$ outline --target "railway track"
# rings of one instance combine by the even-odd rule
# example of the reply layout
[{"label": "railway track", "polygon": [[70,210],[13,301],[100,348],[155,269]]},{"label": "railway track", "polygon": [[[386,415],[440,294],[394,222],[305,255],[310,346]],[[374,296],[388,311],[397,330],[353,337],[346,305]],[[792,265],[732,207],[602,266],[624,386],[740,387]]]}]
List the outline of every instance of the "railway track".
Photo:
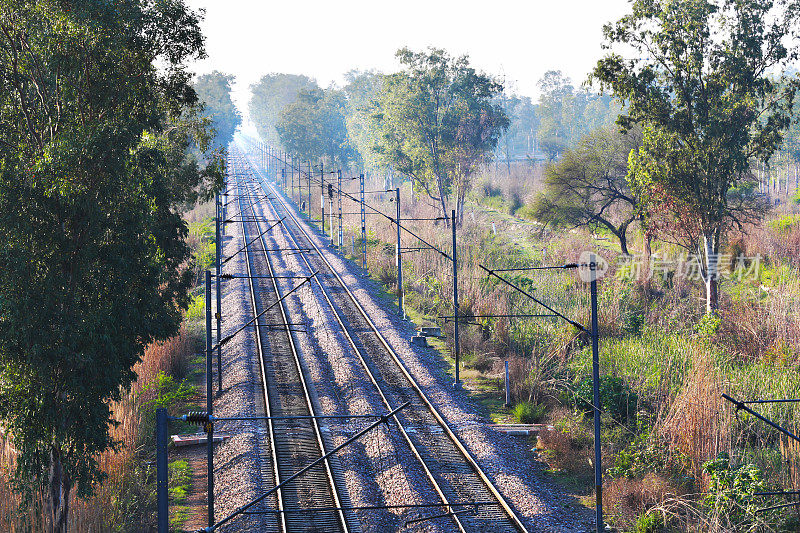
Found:
[{"label": "railway track", "polygon": [[439,498],[441,505],[429,518],[448,518],[452,523],[453,529],[464,532],[526,532],[525,526],[423,392],[396,353],[377,328],[358,301],[297,218],[285,198],[269,180],[259,179],[260,195],[267,200],[263,204],[274,218],[284,218],[283,226],[290,241],[296,248],[311,249],[310,253],[300,255],[308,273],[316,272],[313,282],[318,284],[327,304],[332,310],[341,330],[366,373],[385,407],[390,410],[409,401],[409,406],[393,418],[398,429]]},{"label": "railway track", "polygon": [[[321,431],[319,420],[314,418],[299,419],[286,417],[313,417],[317,414],[297,351],[279,286],[275,279],[265,233],[268,224],[257,213],[254,206],[257,191],[253,182],[246,179],[246,161],[238,154],[234,154],[231,165],[238,205],[251,304],[256,320],[255,335],[264,401],[268,441],[261,446],[262,479],[273,481],[275,486],[323,455],[328,447]],[[274,498],[269,498],[262,503],[260,511],[264,516],[265,531],[285,532],[354,533],[360,531],[355,517],[342,509],[349,501],[337,487],[338,475],[332,462],[328,460],[278,490]]]}]

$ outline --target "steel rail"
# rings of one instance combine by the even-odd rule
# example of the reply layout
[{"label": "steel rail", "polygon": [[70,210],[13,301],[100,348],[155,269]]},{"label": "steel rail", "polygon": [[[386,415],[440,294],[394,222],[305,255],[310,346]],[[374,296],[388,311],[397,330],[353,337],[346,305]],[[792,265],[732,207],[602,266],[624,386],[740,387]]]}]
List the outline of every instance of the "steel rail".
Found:
[{"label": "steel rail", "polygon": [[[378,329],[350,289],[319,248],[300,224],[295,215],[278,192],[269,184],[288,216],[304,237],[315,250],[318,257],[323,261],[360,314],[369,325],[375,336],[409,383],[412,389],[433,417],[471,469],[498,503],[515,529],[521,532],[527,532],[524,524],[478,464],[432,403],[427,397],[398,355]],[[369,376],[385,403],[388,401],[382,389],[349,333],[318,276],[315,276],[345,335],[361,361]],[[434,487],[446,503],[447,501],[428,466],[406,432],[399,420],[395,417],[398,426],[428,475],[433,481]],[[451,516],[462,531],[467,531],[458,516]],[[309,260],[304,257],[307,267],[312,270]],[[282,228],[291,236],[286,224]],[[275,212],[273,199],[268,199]],[[254,167],[259,175],[263,176],[260,170]],[[263,190],[264,183],[260,182]]]},{"label": "steel rail", "polygon": [[[273,486],[280,485],[280,477],[278,467],[277,453],[275,449],[275,428],[272,420],[273,415],[268,396],[268,387],[265,369],[263,362],[264,358],[261,328],[255,327],[256,344],[264,403],[264,410],[267,417],[267,426],[269,434],[269,446],[273,469]],[[245,246],[245,262],[248,282],[250,290],[250,298],[254,316],[258,317],[257,312],[256,296],[250,264],[249,251]],[[279,509],[283,509],[283,492],[280,488],[276,493],[276,504]],[[241,221],[242,237],[245,243],[249,240],[245,221]],[[238,165],[234,165],[234,171],[235,191],[238,192],[240,185],[237,170]],[[279,527],[286,532],[286,515],[281,514]],[[243,201],[241,195],[238,199],[239,209],[243,210]]]},{"label": "steel rail", "polygon": [[[310,389],[306,379],[293,336],[287,329],[286,335],[291,353],[291,359],[303,392],[303,401],[305,410],[310,414],[311,427],[314,433],[314,439],[322,457],[328,453],[327,452],[313,403],[310,396]],[[278,300],[281,319],[284,324],[289,323],[285,307],[285,298],[281,296],[281,292],[276,280],[271,258],[267,252],[268,248],[265,241],[265,232],[261,232],[261,224],[257,219],[254,223],[259,234],[258,239],[261,243],[261,250],[252,250],[253,254],[260,252],[263,254],[271,281],[272,288]],[[327,481],[334,506],[340,508],[344,507],[341,501],[339,491],[329,458],[326,458],[324,462]],[[342,531],[347,532],[351,530],[350,525],[342,510],[336,512],[338,524]],[[278,484],[283,482],[277,442],[273,437],[273,447],[276,451],[276,468],[278,472]],[[280,510],[287,510],[286,491],[280,489],[281,499]],[[284,513],[281,518],[284,531],[289,531],[293,528],[288,522]],[[250,271],[250,257],[251,251],[247,250],[248,275],[253,275]],[[251,202],[249,207],[256,219],[256,214],[254,206]],[[256,298],[255,293],[251,292],[251,296],[255,303]],[[251,278],[250,284],[251,291],[255,288]],[[265,401],[270,401],[268,396]]]},{"label": "steel rail", "polygon": [[[382,402],[389,410],[393,409],[391,403],[382,390],[376,377],[366,361],[357,344],[350,334],[339,312],[329,296],[328,291],[319,279],[315,277],[325,299],[338,323],[343,334],[358,358],[368,377],[375,387]],[[401,421],[394,415],[394,420],[402,437],[404,438],[412,453],[419,462],[432,486],[442,501],[442,506],[449,507],[450,503],[426,463]],[[463,533],[468,533],[460,521],[454,516],[458,529]],[[313,270],[307,257],[303,256],[307,268]],[[296,239],[288,229],[286,235],[296,243]],[[277,211],[272,201],[270,200],[273,210]]]},{"label": "steel rail", "polygon": [[[317,413],[310,395],[310,387],[306,379],[294,339],[290,332],[287,332],[293,359],[303,390],[306,407],[312,419],[312,425],[318,446],[322,455],[328,454],[322,434]],[[279,307],[284,324],[289,324],[284,298],[281,297],[281,292],[275,277],[275,273],[265,240],[263,231],[260,235],[262,247],[261,251],[265,257],[274,290],[281,303]],[[337,507],[343,507],[339,491],[329,458],[324,461],[326,473],[334,502]],[[350,525],[342,510],[338,511],[340,525],[345,532],[350,532]],[[255,206],[250,206],[255,217]],[[260,223],[256,222],[256,226],[260,229]]]}]

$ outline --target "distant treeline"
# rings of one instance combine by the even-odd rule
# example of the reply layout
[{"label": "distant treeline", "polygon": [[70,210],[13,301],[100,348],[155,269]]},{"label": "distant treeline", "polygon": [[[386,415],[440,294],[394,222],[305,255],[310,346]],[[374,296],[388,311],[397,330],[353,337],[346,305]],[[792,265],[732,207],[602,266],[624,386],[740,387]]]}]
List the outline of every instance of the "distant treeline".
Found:
[{"label": "distant treeline", "polygon": [[[252,95],[249,104],[250,117],[262,139],[304,159],[316,161],[321,158],[349,166],[372,168],[380,166],[374,155],[377,132],[373,120],[379,112],[379,101],[388,75],[373,71],[353,70],[346,74],[344,86],[320,87],[316,80],[308,76],[279,73],[268,74],[251,87]],[[503,110],[509,122],[493,150],[493,157],[501,160],[543,157],[552,160],[588,132],[612,124],[616,119],[621,106],[611,96],[596,93],[586,88],[574,86],[571,80],[559,71],[548,71],[539,82],[540,94],[538,100],[503,89],[493,97],[494,103]]]}]

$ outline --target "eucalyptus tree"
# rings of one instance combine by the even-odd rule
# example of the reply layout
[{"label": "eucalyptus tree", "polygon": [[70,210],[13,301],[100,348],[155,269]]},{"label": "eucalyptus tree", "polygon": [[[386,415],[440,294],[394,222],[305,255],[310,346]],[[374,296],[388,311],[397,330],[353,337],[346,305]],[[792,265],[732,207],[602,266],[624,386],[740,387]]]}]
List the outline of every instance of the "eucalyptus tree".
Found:
[{"label": "eucalyptus tree", "polygon": [[378,134],[378,129],[371,118],[377,107],[377,100],[383,85],[384,74],[374,71],[360,71],[352,70],[345,75],[346,84],[343,88],[347,100],[345,116],[348,140],[357,153],[355,163],[370,172],[377,172],[386,170],[373,150],[374,140]]},{"label": "eucalyptus tree", "polygon": [[236,80],[233,75],[223,73],[215,70],[211,73],[199,76],[193,84],[194,89],[203,107],[202,114],[210,118],[210,122],[214,132],[214,145],[219,148],[226,148],[232,140],[236,129],[241,123],[241,116],[231,97],[232,84]]},{"label": "eucalyptus tree", "polygon": [[675,235],[678,242],[702,258],[702,274],[705,281],[706,313],[714,313],[718,306],[718,260],[722,237],[728,228],[739,227],[760,215],[764,204],[753,194],[749,168],[755,160],[767,161],[782,141],[782,134],[789,125],[798,79],[782,80],[777,74],[797,57],[798,3],[786,0],[634,0],[631,13],[604,28],[605,47],[621,46],[627,57],[613,51],[597,63],[592,76],[628,106],[617,122],[627,128],[639,123],[644,131],[643,143],[632,159],[632,176],[654,207],[653,212],[669,206],[673,222],[663,226],[666,234]]},{"label": "eucalyptus tree", "polygon": [[315,80],[304,75],[300,75],[280,73],[272,73],[262,77],[259,81],[250,87],[251,97],[248,106],[251,119],[254,124],[259,135],[264,141],[276,145],[280,144],[280,138],[276,127],[283,109],[297,101],[300,92],[304,90],[309,91],[318,90],[319,86]]},{"label": "eucalyptus tree", "polygon": [[451,198],[459,220],[463,218],[463,203],[475,171],[490,159],[501,135],[508,128],[508,120],[497,98],[503,91],[502,83],[472,68],[466,55],[454,59],[443,50],[433,48],[417,53],[403,47],[396,55],[403,67],[401,71],[385,78],[374,119],[379,135],[376,141],[375,150],[382,162],[412,179],[415,186],[424,192],[441,209],[443,217],[449,216],[447,198]]},{"label": "eucalyptus tree", "polygon": [[314,161],[327,160],[328,164],[333,164],[345,167],[354,159],[356,153],[350,144],[345,121],[346,104],[345,93],[334,88],[323,90],[319,89],[301,90],[296,101],[283,108],[276,123],[276,128],[281,143],[288,151],[304,160]]},{"label": "eucalyptus tree", "polygon": [[198,15],[180,1],[119,0],[115,2],[36,0],[0,0],[0,241],[0,424],[19,452],[15,477],[17,488],[43,491],[48,532],[65,531],[72,494],[87,495],[102,477],[97,454],[119,446],[110,436],[111,404],[136,377],[132,369],[148,343],[168,338],[178,331],[190,279],[184,265],[190,258],[179,208],[219,184],[220,169],[213,164],[203,169],[185,155],[190,141],[207,142],[204,126],[189,112],[197,101],[183,62],[204,56]]}]

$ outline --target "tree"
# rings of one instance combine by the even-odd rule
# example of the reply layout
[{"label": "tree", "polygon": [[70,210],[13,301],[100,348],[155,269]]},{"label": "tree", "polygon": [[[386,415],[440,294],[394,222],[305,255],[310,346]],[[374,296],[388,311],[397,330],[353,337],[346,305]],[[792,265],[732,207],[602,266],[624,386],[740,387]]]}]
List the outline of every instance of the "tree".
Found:
[{"label": "tree", "polygon": [[632,131],[627,134],[620,134],[615,127],[606,127],[583,137],[576,147],[566,151],[558,162],[552,163],[545,169],[545,192],[534,201],[533,213],[536,218],[544,222],[576,227],[587,227],[595,231],[602,226],[618,238],[622,253],[628,254],[627,231],[630,225],[639,218],[637,197],[628,184],[628,157],[631,151],[639,147],[641,136],[638,132]]},{"label": "tree", "polygon": [[548,71],[538,83],[541,92],[539,105],[540,127],[537,133],[540,145],[552,162],[569,146],[568,131],[568,125],[564,124],[564,112],[565,102],[568,106],[573,94],[573,88],[570,80],[562,75],[561,71]]},{"label": "tree", "polygon": [[374,119],[380,134],[374,148],[385,165],[389,165],[408,177],[441,208],[443,216],[449,216],[447,198],[451,196],[459,221],[463,218],[463,202],[474,172],[491,157],[500,137],[508,126],[508,120],[495,98],[503,92],[501,83],[470,67],[468,57],[451,58],[444,50],[432,48],[425,52],[414,52],[404,47],[396,54],[405,70],[386,77]]},{"label": "tree", "polygon": [[516,156],[527,155],[532,152],[530,141],[535,137],[538,126],[538,117],[536,113],[536,108],[529,97],[513,94],[507,95],[503,94],[498,101],[509,120],[509,127],[503,134],[498,143],[496,153],[506,159],[508,172],[510,172],[510,159]]},{"label": "tree", "polygon": [[273,73],[262,77],[260,81],[251,86],[251,98],[249,102],[249,111],[251,119],[255,126],[260,136],[265,142],[280,146],[280,138],[276,128],[280,114],[285,107],[295,102],[302,90],[311,90],[320,89],[316,81],[306,76],[280,73]]},{"label": "tree", "polygon": [[384,170],[380,160],[373,151],[374,139],[378,134],[375,123],[371,118],[377,108],[377,99],[382,89],[384,76],[376,71],[354,71],[348,72],[345,76],[346,84],[343,89],[346,95],[346,103],[345,119],[348,139],[357,154],[355,162],[363,168],[373,172]]},{"label": "tree", "polygon": [[782,81],[769,74],[782,68],[797,57],[796,31],[798,18],[798,4],[779,0],[634,0],[632,13],[604,28],[607,49],[618,43],[634,51],[629,60],[614,52],[599,61],[592,76],[629,106],[617,122],[624,127],[641,124],[644,132],[643,143],[631,162],[640,184],[651,191],[650,197],[658,205],[673,205],[675,218],[694,228],[681,243],[702,258],[702,274],[705,281],[707,313],[714,313],[718,306],[718,281],[717,262],[722,238],[727,228],[739,227],[760,214],[762,204],[749,186],[749,167],[756,158],[766,162],[782,141],[782,132],[789,126],[797,79]]},{"label": "tree", "polygon": [[185,154],[191,140],[208,141],[201,123],[186,110],[197,103],[182,62],[204,55],[198,15],[188,10],[181,0],[96,2],[0,0],[0,240],[0,423],[19,453],[15,478],[18,489],[41,490],[46,504],[47,530],[65,532],[71,494],[87,495],[102,475],[97,462],[98,453],[118,445],[109,436],[110,405],[135,378],[132,367],[141,357],[145,344],[174,336],[179,326],[190,279],[183,265],[188,261],[187,230],[177,210],[220,181],[219,167],[202,169]]},{"label": "tree", "polygon": [[241,116],[231,98],[231,87],[236,77],[215,70],[211,73],[199,76],[193,85],[195,91],[203,107],[203,115],[210,117],[212,127],[215,133],[214,145],[219,148],[226,148],[232,140],[236,129],[241,123]]},{"label": "tree", "polygon": [[298,157],[312,161],[326,158],[329,164],[347,166],[356,154],[349,143],[344,113],[346,103],[344,92],[332,88],[324,91],[319,89],[301,90],[297,100],[283,109],[279,115],[276,128],[282,146]]},{"label": "tree", "polygon": [[595,130],[612,124],[618,115],[620,105],[609,96],[591,92],[585,88],[577,90],[573,87],[571,80],[558,71],[548,71],[538,83],[541,93],[537,111],[539,115],[540,125],[537,134],[541,147],[550,160],[554,161],[562,152],[574,146],[585,135]]}]

